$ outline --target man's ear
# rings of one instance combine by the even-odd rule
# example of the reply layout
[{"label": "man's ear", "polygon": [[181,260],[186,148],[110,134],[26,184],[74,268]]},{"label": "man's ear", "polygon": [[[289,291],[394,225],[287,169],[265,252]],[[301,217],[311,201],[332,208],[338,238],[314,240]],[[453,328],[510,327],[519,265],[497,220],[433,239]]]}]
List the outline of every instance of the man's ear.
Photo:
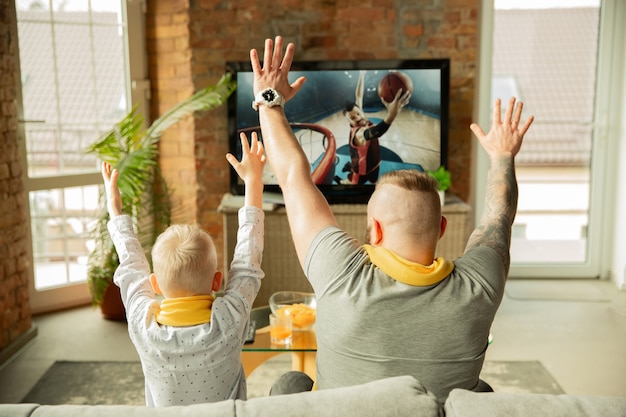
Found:
[{"label": "man's ear", "polygon": [[151,273],[149,279],[155,293],[159,295],[163,295],[162,291],[161,291],[157,281],[156,276],[154,273]]},{"label": "man's ear", "polygon": [[222,285],[223,276],[223,272],[217,271],[216,272],[213,279],[212,287],[212,291],[216,292],[219,291]]},{"label": "man's ear", "polygon": [[383,240],[383,229],[381,224],[378,220],[374,218],[370,218],[370,232],[369,241],[371,245],[380,246]]},{"label": "man's ear", "polygon": [[440,239],[444,236],[447,226],[447,219],[445,216],[441,216],[440,228],[440,232],[439,239]]}]

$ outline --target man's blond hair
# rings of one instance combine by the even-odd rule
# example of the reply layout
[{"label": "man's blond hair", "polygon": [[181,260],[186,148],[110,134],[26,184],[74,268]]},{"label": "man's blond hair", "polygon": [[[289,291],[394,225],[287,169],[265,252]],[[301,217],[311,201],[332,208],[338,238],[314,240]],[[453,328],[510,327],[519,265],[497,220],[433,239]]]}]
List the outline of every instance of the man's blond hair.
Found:
[{"label": "man's blond hair", "polygon": [[436,179],[427,173],[415,170],[404,169],[402,170],[389,171],[380,176],[377,182],[376,186],[387,184],[393,184],[409,190],[427,192],[431,191],[436,192],[438,188],[438,183]]},{"label": "man's blond hair", "polygon": [[171,297],[177,297],[210,294],[214,276],[217,269],[217,255],[215,245],[209,234],[197,225],[181,225],[169,226],[157,239],[152,250],[153,266],[158,284],[164,295]]}]

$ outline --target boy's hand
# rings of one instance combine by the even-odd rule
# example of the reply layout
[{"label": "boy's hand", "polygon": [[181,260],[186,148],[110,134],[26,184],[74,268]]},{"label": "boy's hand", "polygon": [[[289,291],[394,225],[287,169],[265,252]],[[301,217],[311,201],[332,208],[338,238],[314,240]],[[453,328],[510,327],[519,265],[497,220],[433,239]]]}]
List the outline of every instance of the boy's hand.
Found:
[{"label": "boy's hand", "polygon": [[266,160],[263,144],[258,139],[257,133],[253,132],[251,136],[251,144],[249,145],[245,133],[241,133],[240,137],[242,149],[242,158],[239,162],[236,157],[229,153],[225,157],[240,177],[245,183],[245,205],[252,206],[262,209],[263,199],[263,187],[262,176],[263,170]]},{"label": "boy's hand", "polygon": [[258,139],[257,133],[253,132],[251,136],[251,144],[249,145],[245,133],[240,133],[240,138],[242,149],[242,158],[239,162],[236,157],[229,153],[226,156],[227,160],[235,170],[241,179],[247,184],[257,181],[261,183],[262,174],[266,159],[263,145]]},{"label": "boy's hand", "polygon": [[111,218],[118,216],[122,214],[122,201],[120,192],[117,184],[119,173],[116,169],[112,169],[111,165],[107,162],[103,162],[102,167],[102,174],[104,181],[107,198],[107,206],[109,214]]}]

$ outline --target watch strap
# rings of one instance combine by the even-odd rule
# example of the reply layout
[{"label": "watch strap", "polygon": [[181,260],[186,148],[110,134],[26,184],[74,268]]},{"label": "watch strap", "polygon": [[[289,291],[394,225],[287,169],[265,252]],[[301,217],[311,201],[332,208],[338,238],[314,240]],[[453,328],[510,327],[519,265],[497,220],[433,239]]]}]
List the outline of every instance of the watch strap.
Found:
[{"label": "watch strap", "polygon": [[[262,90],[256,94],[255,98],[252,103],[252,106],[254,110],[258,111],[258,106],[261,104],[265,105],[269,107],[279,106],[283,106],[285,102],[283,96],[279,92],[272,88],[267,88]],[[266,97],[268,96],[274,97],[271,100]]]}]

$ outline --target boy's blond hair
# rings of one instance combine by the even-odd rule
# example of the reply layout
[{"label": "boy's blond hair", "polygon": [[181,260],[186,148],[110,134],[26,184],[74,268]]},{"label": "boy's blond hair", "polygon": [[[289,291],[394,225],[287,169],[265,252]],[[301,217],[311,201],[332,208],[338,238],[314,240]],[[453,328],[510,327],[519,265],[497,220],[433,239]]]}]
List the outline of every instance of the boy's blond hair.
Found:
[{"label": "boy's blond hair", "polygon": [[197,225],[181,225],[169,226],[157,239],[152,250],[153,267],[157,282],[164,296],[169,298],[211,294],[214,275],[217,270],[217,255],[215,245],[209,234]]}]

